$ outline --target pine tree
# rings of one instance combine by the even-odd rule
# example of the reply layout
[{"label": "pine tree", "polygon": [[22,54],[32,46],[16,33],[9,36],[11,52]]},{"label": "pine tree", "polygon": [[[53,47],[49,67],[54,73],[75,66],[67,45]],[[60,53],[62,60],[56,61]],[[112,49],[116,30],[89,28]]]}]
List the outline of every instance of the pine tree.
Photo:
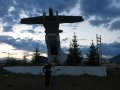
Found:
[{"label": "pine tree", "polygon": [[42,60],[41,59],[41,53],[39,51],[38,46],[37,46],[34,53],[32,58],[32,62],[35,64],[41,64]]},{"label": "pine tree", "polygon": [[83,57],[80,50],[79,46],[77,42],[77,38],[76,37],[78,36],[74,35],[73,38],[72,43],[70,42],[69,54],[67,56],[67,62],[66,60],[67,65],[80,65],[83,58]]},{"label": "pine tree", "polygon": [[93,42],[93,39],[90,47],[88,55],[87,53],[88,60],[87,65],[90,65],[95,66],[100,64],[99,61],[99,57],[100,57],[96,47],[95,46]]},{"label": "pine tree", "polygon": [[26,64],[27,63],[27,59],[25,55],[24,54],[22,61],[23,64]]}]

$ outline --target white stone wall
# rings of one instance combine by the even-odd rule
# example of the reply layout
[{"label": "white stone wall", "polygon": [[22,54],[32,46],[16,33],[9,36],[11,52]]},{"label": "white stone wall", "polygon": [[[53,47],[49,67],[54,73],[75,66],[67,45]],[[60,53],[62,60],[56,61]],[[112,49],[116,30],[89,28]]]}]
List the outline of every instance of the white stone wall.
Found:
[{"label": "white stone wall", "polygon": [[[61,70],[57,73],[60,75],[74,75],[72,76],[81,75],[88,74],[89,75],[104,76],[106,76],[106,67],[100,66],[90,67],[92,66],[83,66],[85,67],[79,66],[56,66],[57,69],[59,69]],[[43,71],[42,70],[43,66],[14,66],[12,67],[4,67],[4,69],[14,73],[30,73],[35,75],[42,74],[43,76]]]}]

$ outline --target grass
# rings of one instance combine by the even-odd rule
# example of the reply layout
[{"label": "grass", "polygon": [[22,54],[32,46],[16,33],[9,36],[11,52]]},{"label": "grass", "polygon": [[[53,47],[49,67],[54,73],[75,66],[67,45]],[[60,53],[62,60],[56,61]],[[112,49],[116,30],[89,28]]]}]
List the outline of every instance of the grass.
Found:
[{"label": "grass", "polygon": [[76,76],[58,76],[58,84],[59,84],[57,88],[56,88],[51,85],[47,88],[46,86],[45,88],[44,81],[44,76],[37,75],[25,74],[15,74],[5,71],[1,68],[0,71],[0,90],[120,90],[120,69],[117,68],[113,69],[109,69],[107,73],[108,73],[108,76],[106,77],[89,76],[88,75]]}]

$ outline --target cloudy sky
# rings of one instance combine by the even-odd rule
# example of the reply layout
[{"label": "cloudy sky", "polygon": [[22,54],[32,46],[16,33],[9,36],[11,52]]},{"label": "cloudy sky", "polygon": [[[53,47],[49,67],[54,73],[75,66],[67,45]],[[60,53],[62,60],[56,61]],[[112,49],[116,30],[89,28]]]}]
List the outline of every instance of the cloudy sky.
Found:
[{"label": "cloudy sky", "polygon": [[67,52],[69,46],[69,42],[72,40],[74,33],[75,32],[77,36],[78,42],[83,53],[84,55],[87,51],[88,53],[88,48],[91,42],[92,39],[96,45],[96,34],[101,35],[102,37],[102,51],[104,56],[114,56],[120,53],[120,0],[0,0],[0,57],[6,57],[8,54],[14,57],[22,57],[24,53],[26,55],[30,55],[33,50],[34,52],[35,46],[39,46],[40,51],[45,55],[46,52],[47,54],[47,49],[45,41],[45,36],[44,29],[43,25],[30,25],[20,24],[20,19],[23,18],[31,17],[40,16],[42,15],[44,11],[48,14],[48,7],[52,7],[54,11],[58,11],[60,15],[68,15],[79,16],[83,16],[84,20],[84,22],[70,24],[68,23],[64,24],[60,24],[60,30],[64,30],[63,31],[60,35],[61,46],[64,52]]}]

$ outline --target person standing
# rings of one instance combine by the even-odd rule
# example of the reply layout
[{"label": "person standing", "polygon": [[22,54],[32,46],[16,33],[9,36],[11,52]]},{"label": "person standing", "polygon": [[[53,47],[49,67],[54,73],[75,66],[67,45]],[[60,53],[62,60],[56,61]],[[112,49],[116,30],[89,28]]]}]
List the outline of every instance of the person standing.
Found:
[{"label": "person standing", "polygon": [[50,80],[51,74],[50,76],[51,72],[51,65],[49,63],[43,67],[43,71],[45,75],[45,85],[47,88],[50,84]]}]

